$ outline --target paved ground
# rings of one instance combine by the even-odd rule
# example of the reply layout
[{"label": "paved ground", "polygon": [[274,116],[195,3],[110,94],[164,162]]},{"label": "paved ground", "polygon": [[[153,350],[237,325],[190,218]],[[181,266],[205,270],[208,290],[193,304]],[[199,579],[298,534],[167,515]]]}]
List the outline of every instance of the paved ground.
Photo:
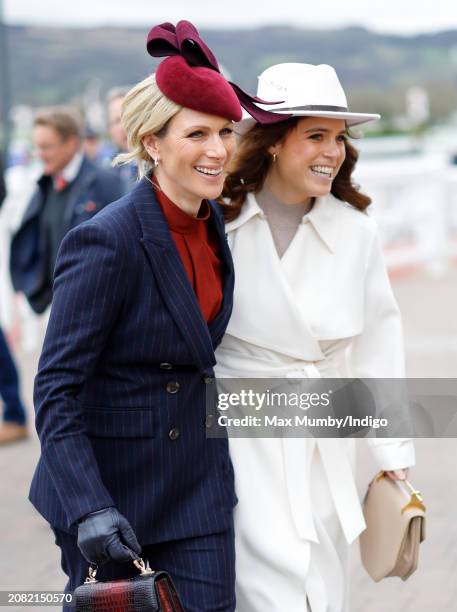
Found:
[{"label": "paved ground", "polygon": [[[418,464],[413,473],[412,480],[424,493],[428,511],[427,539],[421,550],[420,569],[405,584],[398,579],[388,579],[378,584],[372,583],[360,566],[357,547],[353,553],[351,612],[429,612],[433,610],[452,612],[456,610],[457,588],[455,573],[457,566],[457,524],[456,520],[457,494],[455,471],[457,440],[417,440]],[[0,449],[0,590],[20,589],[60,590],[66,580],[59,568],[59,558],[48,526],[35,512],[26,499],[29,482],[39,452],[38,441],[34,437],[26,442]],[[457,320],[454,314],[457,310],[457,272],[453,271],[441,279],[432,279],[423,274],[395,280],[394,288],[404,316],[407,345],[408,375],[412,377],[457,377]],[[23,377],[24,394],[30,408],[32,380],[36,365],[36,354],[26,354],[16,349]],[[366,450],[362,449],[358,481],[361,492],[376,468]],[[58,608],[35,608],[39,610]]]}]

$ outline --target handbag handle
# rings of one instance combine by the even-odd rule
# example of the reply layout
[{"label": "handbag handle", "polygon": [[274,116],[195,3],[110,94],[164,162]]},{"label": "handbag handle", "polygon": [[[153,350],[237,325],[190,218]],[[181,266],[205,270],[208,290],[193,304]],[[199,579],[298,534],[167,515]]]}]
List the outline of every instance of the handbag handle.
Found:
[{"label": "handbag handle", "polygon": [[[426,508],[423,502],[423,498],[420,491],[415,489],[410,482],[406,479],[402,480],[398,480],[395,482],[399,482],[406,486],[411,494],[411,498],[408,504],[405,505],[402,509],[402,514],[407,510],[412,508],[416,508],[421,510],[425,512]],[[386,478],[388,477],[385,471],[381,471],[376,477],[376,482],[382,478]]]},{"label": "handbag handle", "polygon": [[[130,552],[132,557],[132,561],[136,568],[140,570],[140,575],[143,576],[153,575],[155,572],[151,570],[148,563],[146,562],[133,551],[124,545],[124,549],[125,548]],[[96,577],[98,567],[95,563],[88,566],[88,575],[85,580],[85,584],[97,582]]]}]

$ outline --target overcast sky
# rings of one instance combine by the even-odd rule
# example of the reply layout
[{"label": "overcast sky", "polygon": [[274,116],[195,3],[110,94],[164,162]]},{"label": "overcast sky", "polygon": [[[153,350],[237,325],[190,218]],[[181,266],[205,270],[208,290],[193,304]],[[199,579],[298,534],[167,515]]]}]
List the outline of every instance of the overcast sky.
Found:
[{"label": "overcast sky", "polygon": [[106,25],[135,25],[147,28],[158,22],[190,19],[200,28],[251,27],[268,24],[292,24],[315,28],[330,28],[348,25],[361,25],[377,31],[410,34],[448,29],[457,29],[457,8],[452,0],[330,0],[262,0],[231,0],[225,3],[218,0],[24,0],[3,0],[5,18],[8,23],[22,23],[59,26],[64,25],[83,26]]}]

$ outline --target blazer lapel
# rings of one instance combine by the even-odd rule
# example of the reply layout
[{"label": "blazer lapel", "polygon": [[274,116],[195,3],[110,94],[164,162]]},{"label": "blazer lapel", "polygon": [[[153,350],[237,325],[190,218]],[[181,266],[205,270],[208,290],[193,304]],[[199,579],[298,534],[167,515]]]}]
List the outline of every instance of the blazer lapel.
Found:
[{"label": "blazer lapel", "polygon": [[67,202],[64,215],[64,221],[67,232],[71,228],[77,204],[81,201],[82,194],[88,190],[91,183],[95,180],[96,176],[95,170],[91,168],[86,159],[84,157],[83,159],[81,167],[74,181],[74,184],[70,185],[70,191]]},{"label": "blazer lapel", "polygon": [[234,278],[234,270],[233,263],[225,232],[225,226],[221,215],[216,208],[217,204],[210,202],[212,210],[211,220],[214,229],[217,234],[221,248],[219,253],[224,267],[223,290],[223,300],[220,311],[209,325],[209,328],[213,342],[213,346],[216,348],[222,339],[226,329],[232,312],[233,304]]},{"label": "blazer lapel", "polygon": [[185,270],[161,209],[155,197],[153,189],[149,181],[145,177],[131,193],[131,199],[137,213],[142,231],[141,241],[149,261],[160,291],[170,313],[183,336],[193,356],[198,367],[203,370],[213,366],[215,361],[212,339],[206,322],[203,318],[195,293],[188,280]]},{"label": "blazer lapel", "polygon": [[44,195],[47,184],[50,180],[50,178],[46,176],[42,176],[37,182],[37,188],[32,197],[28,205],[23,218],[21,222],[21,227],[25,225],[33,219],[38,217],[43,207],[44,199]]}]

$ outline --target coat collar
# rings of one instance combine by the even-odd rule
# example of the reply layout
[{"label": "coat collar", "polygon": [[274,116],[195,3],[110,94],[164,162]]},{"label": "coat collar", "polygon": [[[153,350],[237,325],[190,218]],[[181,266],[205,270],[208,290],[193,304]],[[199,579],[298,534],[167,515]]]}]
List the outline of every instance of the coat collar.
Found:
[{"label": "coat collar", "polygon": [[[303,222],[309,221],[322,241],[326,246],[330,252],[335,253],[339,228],[339,224],[335,222],[335,217],[337,217],[341,211],[341,207],[348,206],[346,203],[336,199],[331,193],[330,195],[321,198],[317,198],[311,211],[303,217]],[[249,193],[238,217],[233,221],[227,224],[226,231],[229,233],[240,227],[256,216],[261,218],[265,216],[257,201],[254,193]]]},{"label": "coat collar", "polygon": [[[70,226],[75,207],[80,197],[97,178],[96,168],[92,162],[83,156],[79,171],[75,178],[65,206],[64,222],[68,231]],[[47,175],[41,175],[37,180],[37,188],[30,201],[22,221],[22,226],[29,222],[33,218],[38,217],[44,204],[47,186],[52,182],[52,177]]]},{"label": "coat collar", "polygon": [[[142,231],[143,238],[165,248],[174,248],[174,242],[166,220],[153,189],[151,182],[147,177],[143,177],[132,190],[129,195],[131,201],[135,207]],[[220,238],[223,245],[225,245],[225,240],[224,227],[221,213],[216,202],[208,199],[208,203],[211,210],[211,222],[214,226]],[[230,251],[222,248],[224,257]]]},{"label": "coat collar", "polygon": [[226,270],[223,292],[223,302],[219,313],[209,326],[203,318],[195,293],[190,283],[163,213],[150,182],[147,178],[143,178],[130,193],[130,199],[136,211],[141,230],[141,240],[163,298],[170,312],[181,331],[193,355],[196,365],[203,370],[210,368],[215,364],[214,349],[219,343],[228,323],[233,303],[233,287],[234,281],[233,266],[229,249],[224,236],[224,228],[215,204],[209,201],[212,212],[211,218],[221,242],[221,254]]},{"label": "coat collar", "polygon": [[[84,178],[85,180],[92,181],[96,176],[96,166],[84,155],[78,153],[65,168],[62,173],[66,179],[70,182]],[[43,192],[52,179],[51,176],[42,174],[37,181],[38,186]]]},{"label": "coat collar", "polygon": [[69,183],[74,181],[80,170],[84,159],[82,151],[78,151],[73,157],[70,161],[57,175],[61,176]]}]

